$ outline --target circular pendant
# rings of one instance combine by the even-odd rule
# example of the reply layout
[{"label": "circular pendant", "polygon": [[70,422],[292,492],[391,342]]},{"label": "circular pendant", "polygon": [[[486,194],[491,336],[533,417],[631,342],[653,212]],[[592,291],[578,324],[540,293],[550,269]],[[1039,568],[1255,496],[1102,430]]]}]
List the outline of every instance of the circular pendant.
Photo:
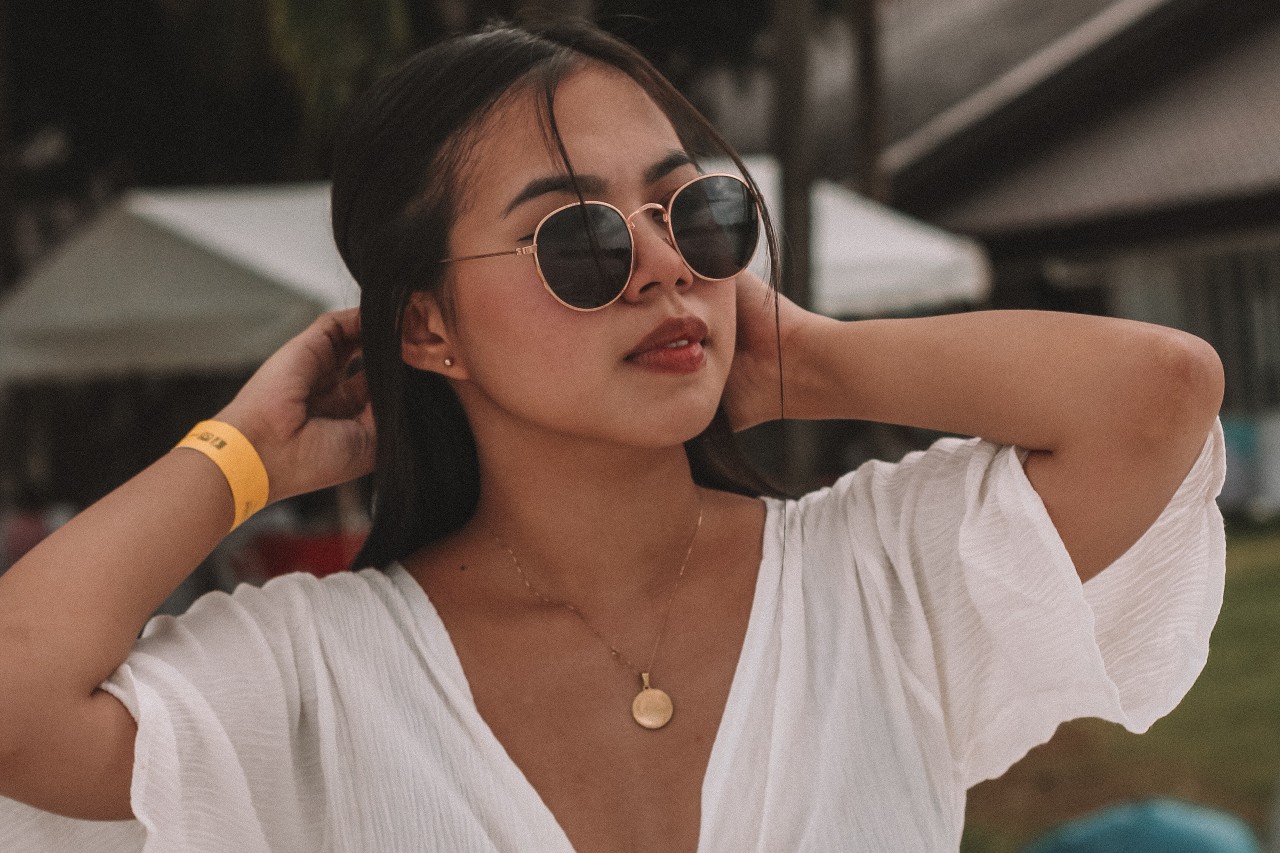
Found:
[{"label": "circular pendant", "polygon": [[670,697],[662,690],[651,687],[647,687],[639,692],[633,701],[632,709],[633,717],[638,724],[648,729],[659,729],[666,725],[672,717],[673,707]]}]

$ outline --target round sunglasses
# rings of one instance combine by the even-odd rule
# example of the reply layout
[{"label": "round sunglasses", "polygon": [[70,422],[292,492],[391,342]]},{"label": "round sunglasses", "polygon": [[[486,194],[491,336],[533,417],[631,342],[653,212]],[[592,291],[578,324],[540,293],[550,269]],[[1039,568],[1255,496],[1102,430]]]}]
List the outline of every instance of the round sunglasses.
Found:
[{"label": "round sunglasses", "polygon": [[542,284],[557,301],[575,311],[594,311],[610,305],[622,295],[635,269],[633,218],[649,210],[660,211],[672,244],[690,270],[705,281],[729,280],[747,268],[758,244],[759,210],[754,193],[741,177],[723,172],[700,175],[679,187],[664,205],[650,202],[628,216],[611,204],[593,200],[571,203],[549,212],[536,226],[532,244],[512,250],[443,259],[441,263],[514,255],[533,255]]}]

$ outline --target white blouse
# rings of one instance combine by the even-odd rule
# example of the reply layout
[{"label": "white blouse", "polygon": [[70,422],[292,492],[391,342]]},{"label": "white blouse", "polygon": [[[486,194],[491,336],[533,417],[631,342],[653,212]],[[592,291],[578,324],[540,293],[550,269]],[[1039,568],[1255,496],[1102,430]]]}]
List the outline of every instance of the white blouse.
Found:
[{"label": "white blouse", "polygon": [[[1221,428],[1215,425],[1197,462],[1155,524],[1116,563],[1082,586],[1040,499],[1025,476],[1020,451],[977,440],[944,439],[896,464],[869,462],[834,485],[791,503],[768,499],[763,551],[748,630],[702,789],[700,852],[759,851],[957,851],[962,831],[966,788],[1003,772],[1066,719],[1098,715],[1139,733],[1176,705],[1202,669],[1222,595],[1225,555],[1222,519],[1214,501],[1226,472]],[[466,851],[570,853],[571,846],[555,819],[479,715],[445,628],[420,586],[400,566],[317,578],[300,574],[201,598],[183,617],[157,617],[105,686],[139,721],[131,796],[136,822],[77,822],[0,798],[0,849],[8,851],[235,851]]]}]

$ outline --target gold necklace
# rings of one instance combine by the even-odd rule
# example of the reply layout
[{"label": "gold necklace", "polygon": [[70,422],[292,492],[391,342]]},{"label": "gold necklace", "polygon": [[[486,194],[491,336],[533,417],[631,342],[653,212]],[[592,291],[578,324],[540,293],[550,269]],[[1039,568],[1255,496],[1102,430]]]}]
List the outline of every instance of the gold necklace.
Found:
[{"label": "gold necklace", "polygon": [[703,520],[703,512],[699,496],[699,513],[693,534],[690,538],[689,545],[667,602],[659,632],[646,666],[642,669],[633,664],[626,656],[605,638],[575,605],[561,600],[551,598],[531,584],[513,550],[490,528],[489,533],[501,548],[506,551],[526,588],[538,599],[549,605],[563,607],[577,616],[583,623],[609,650],[613,659],[638,674],[642,687],[632,702],[632,717],[638,724],[648,729],[659,729],[666,725],[673,715],[673,703],[668,693],[651,685],[650,680],[652,666],[665,633],[673,602],[686,569]]}]

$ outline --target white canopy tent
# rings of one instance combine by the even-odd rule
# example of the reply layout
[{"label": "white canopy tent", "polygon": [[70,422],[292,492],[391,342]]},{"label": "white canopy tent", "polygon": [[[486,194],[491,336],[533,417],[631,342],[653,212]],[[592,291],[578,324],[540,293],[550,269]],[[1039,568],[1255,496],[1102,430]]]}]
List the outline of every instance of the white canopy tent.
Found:
[{"label": "white canopy tent", "polygon": [[[359,293],[331,242],[327,185],[305,185],[134,191],[69,242],[51,259],[36,269],[0,305],[0,382],[62,380],[141,374],[221,373],[251,369],[323,310],[356,305]],[[814,188],[814,308],[833,317],[911,310],[984,297],[989,288],[988,267],[979,247],[865,200],[833,184],[821,182]],[[765,157],[747,161],[772,211],[778,210],[778,168]],[[768,262],[761,250],[752,266],[763,274]]]},{"label": "white canopy tent", "polygon": [[329,231],[327,187],[320,185],[147,191],[131,193],[66,243],[51,259],[36,268],[0,306],[0,382],[95,378],[130,374],[221,373],[252,368],[325,309],[357,304],[358,293],[334,247]]},{"label": "white canopy tent", "polygon": [[[977,242],[948,233],[863,197],[831,181],[818,180],[813,187],[811,198],[811,291],[814,310],[832,317],[870,316],[928,309],[948,304],[979,301],[989,295],[991,283],[990,264]],[[744,158],[783,239],[783,255],[785,259],[785,224],[782,220],[781,175],[777,161],[765,155]],[[761,244],[750,268],[764,277],[769,265],[762,232]],[[708,170],[736,171],[728,160],[705,163]]]}]

